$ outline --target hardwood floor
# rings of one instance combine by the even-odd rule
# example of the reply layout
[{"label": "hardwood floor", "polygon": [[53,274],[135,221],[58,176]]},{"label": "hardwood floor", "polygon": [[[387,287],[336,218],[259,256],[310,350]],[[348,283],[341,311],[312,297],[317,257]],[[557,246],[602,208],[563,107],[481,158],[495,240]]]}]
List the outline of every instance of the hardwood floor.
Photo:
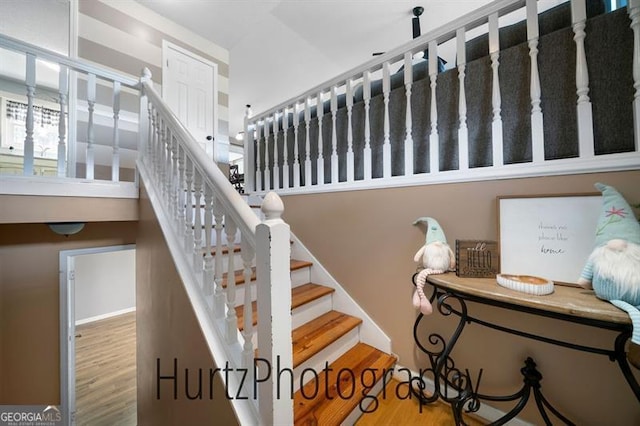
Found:
[{"label": "hardwood floor", "polygon": [[[78,426],[129,426],[136,425],[136,329],[135,312],[76,327],[76,420]],[[438,426],[449,426],[454,424],[449,406],[442,403],[422,407],[422,413],[416,399],[399,399],[396,395],[396,387],[400,395],[406,395],[405,385],[393,380],[387,386],[386,399],[380,394],[378,398],[379,406],[374,412],[363,414],[356,423],[357,426],[403,425]],[[465,420],[469,426],[479,426],[485,424],[473,416],[467,416]]]},{"label": "hardwood floor", "polygon": [[[389,425],[418,426],[449,426],[454,425],[454,422],[450,407],[446,404],[441,402],[434,404],[422,407],[422,413],[420,410],[420,405],[416,398],[406,399],[399,399],[396,395],[396,389],[398,389],[398,394],[403,396],[407,394],[407,385],[391,379],[387,386],[386,398],[383,398],[382,393],[378,395],[379,407],[371,413],[366,413],[362,415],[356,423],[356,426],[384,426]],[[488,423],[480,421],[477,417],[471,416],[465,416],[464,421],[470,426],[480,426]]]},{"label": "hardwood floor", "polygon": [[78,326],[76,331],[76,422],[78,426],[86,425],[93,426],[122,426],[137,425],[136,400],[136,334],[135,311],[115,317]]}]

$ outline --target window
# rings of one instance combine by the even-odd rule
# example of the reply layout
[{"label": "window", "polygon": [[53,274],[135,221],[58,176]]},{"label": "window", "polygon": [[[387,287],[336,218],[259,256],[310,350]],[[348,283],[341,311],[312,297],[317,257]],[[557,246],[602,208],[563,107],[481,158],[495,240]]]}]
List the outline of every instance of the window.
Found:
[{"label": "window", "polygon": [[[57,159],[57,151],[60,115],[60,111],[42,106],[34,106],[33,110],[34,132],[33,130],[34,148],[34,157]],[[12,100],[6,100],[5,125],[5,130],[2,136],[0,145],[4,154],[24,155],[24,144],[26,136],[26,126],[27,104]]]}]

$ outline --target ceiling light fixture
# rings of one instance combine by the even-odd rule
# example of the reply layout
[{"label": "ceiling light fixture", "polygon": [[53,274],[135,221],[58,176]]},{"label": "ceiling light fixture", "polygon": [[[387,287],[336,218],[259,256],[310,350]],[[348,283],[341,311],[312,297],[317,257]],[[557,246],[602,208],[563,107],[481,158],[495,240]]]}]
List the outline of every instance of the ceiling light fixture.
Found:
[{"label": "ceiling light fixture", "polygon": [[69,235],[73,235],[78,233],[84,228],[85,224],[84,222],[58,222],[56,223],[48,223],[47,225],[54,233],[68,237]]}]

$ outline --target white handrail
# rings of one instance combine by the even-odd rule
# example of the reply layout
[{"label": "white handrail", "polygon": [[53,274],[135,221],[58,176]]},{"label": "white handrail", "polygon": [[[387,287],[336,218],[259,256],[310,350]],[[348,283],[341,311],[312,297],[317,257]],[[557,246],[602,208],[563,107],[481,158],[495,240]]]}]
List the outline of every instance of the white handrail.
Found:
[{"label": "white handrail", "polygon": [[68,57],[0,33],[0,47],[19,52],[31,54],[41,59],[67,66],[72,70],[78,71],[87,74],[94,74],[106,79],[119,82],[127,87],[138,88],[139,80],[124,74],[95,65],[89,63],[85,61],[76,60]]}]

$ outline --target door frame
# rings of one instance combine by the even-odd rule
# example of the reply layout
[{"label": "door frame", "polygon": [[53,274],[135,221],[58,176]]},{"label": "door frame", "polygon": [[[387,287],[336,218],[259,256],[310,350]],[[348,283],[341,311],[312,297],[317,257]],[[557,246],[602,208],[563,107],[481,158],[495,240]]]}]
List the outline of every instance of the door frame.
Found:
[{"label": "door frame", "polygon": [[212,67],[213,71],[212,100],[213,109],[212,107],[212,133],[214,140],[206,144],[206,151],[209,157],[216,161],[217,153],[216,145],[220,140],[220,136],[218,132],[218,123],[219,119],[218,108],[218,65],[215,63],[187,49],[163,39],[162,42],[162,98],[166,100],[167,96],[167,84],[168,80],[166,76],[168,75],[168,50],[172,49],[193,59]]},{"label": "door frame", "polygon": [[60,336],[60,403],[64,424],[70,426],[75,424],[76,401],[75,388],[75,257],[80,255],[95,254],[136,249],[136,244],[123,245],[66,250],[59,252],[59,286]]}]

